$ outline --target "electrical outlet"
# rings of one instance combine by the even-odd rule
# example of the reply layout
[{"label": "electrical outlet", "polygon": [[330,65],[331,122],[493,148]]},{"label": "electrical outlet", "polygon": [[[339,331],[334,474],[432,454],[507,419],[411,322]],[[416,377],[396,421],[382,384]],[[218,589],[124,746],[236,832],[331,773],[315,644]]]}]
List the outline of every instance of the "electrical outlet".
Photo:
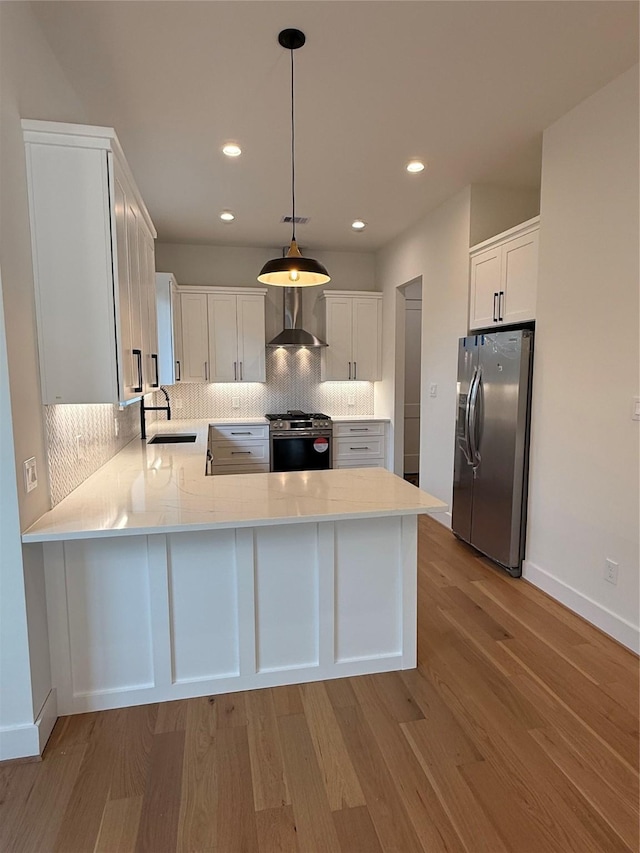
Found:
[{"label": "electrical outlet", "polygon": [[183,402],[181,399],[177,399],[174,404],[177,411],[183,409]]},{"label": "electrical outlet", "polygon": [[618,576],[618,563],[608,558],[605,560],[604,579],[608,582],[612,584],[617,584]]},{"label": "electrical outlet", "polygon": [[76,455],[77,461],[84,461],[85,455],[84,437],[80,434],[75,436],[76,444]]},{"label": "electrical outlet", "polygon": [[232,408],[236,409],[240,407],[240,401],[239,397],[232,397]]},{"label": "electrical outlet", "polygon": [[348,398],[347,402],[348,406],[355,406],[355,399],[354,395],[349,395]]},{"label": "electrical outlet", "polygon": [[437,384],[434,383],[430,385],[430,397],[434,398],[437,397],[437,392],[438,388]]},{"label": "electrical outlet", "polygon": [[117,417],[115,418],[114,419],[114,433],[115,437],[119,437],[119,429],[120,429],[119,425],[119,421]]},{"label": "electrical outlet", "polygon": [[38,483],[36,463],[35,457],[32,457],[24,462],[24,477],[25,491],[28,493],[37,487]]}]

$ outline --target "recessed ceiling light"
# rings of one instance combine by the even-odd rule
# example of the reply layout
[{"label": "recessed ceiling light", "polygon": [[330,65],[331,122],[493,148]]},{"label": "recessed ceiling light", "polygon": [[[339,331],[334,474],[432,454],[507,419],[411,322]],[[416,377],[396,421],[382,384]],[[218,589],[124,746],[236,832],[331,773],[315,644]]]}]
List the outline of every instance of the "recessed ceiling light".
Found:
[{"label": "recessed ceiling light", "polygon": [[235,214],[229,210],[225,210],[220,213],[220,219],[226,222],[232,222],[235,218]]},{"label": "recessed ceiling light", "polygon": [[419,160],[412,160],[406,165],[406,170],[411,173],[418,173],[424,170],[425,166],[423,162]]},{"label": "recessed ceiling light", "polygon": [[353,230],[357,231],[361,231],[365,228],[367,223],[361,219],[357,219],[353,221],[351,226]]},{"label": "recessed ceiling light", "polygon": [[228,143],[223,146],[222,150],[225,155],[233,158],[237,157],[241,154],[241,150],[240,146],[235,143]]}]

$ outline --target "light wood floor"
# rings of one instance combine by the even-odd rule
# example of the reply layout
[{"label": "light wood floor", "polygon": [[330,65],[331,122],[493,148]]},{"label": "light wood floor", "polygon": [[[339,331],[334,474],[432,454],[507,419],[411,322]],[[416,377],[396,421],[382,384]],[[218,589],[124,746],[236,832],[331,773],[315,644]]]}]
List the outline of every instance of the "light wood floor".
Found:
[{"label": "light wood floor", "polygon": [[638,659],[525,582],[512,580],[485,562],[435,522],[422,519],[419,550],[419,666],[417,670],[228,695],[60,718],[41,762],[0,767],[0,850],[4,853],[163,851],[346,853],[466,851],[470,853],[568,853],[638,851]]}]

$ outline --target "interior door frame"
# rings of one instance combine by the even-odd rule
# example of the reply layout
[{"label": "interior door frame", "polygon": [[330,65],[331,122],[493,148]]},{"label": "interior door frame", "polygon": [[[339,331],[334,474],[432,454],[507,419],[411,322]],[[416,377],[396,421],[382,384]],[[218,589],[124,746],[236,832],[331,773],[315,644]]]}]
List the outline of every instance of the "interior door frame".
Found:
[{"label": "interior door frame", "polygon": [[[405,375],[406,369],[405,360],[406,308],[406,290],[411,286],[419,283],[422,301],[424,308],[424,283],[421,275],[396,286],[395,303],[396,326],[395,331],[395,366],[393,432],[394,460],[394,474],[404,478],[404,433]],[[424,334],[421,338],[421,373],[423,368]],[[422,426],[420,432],[420,458],[422,458]]]}]

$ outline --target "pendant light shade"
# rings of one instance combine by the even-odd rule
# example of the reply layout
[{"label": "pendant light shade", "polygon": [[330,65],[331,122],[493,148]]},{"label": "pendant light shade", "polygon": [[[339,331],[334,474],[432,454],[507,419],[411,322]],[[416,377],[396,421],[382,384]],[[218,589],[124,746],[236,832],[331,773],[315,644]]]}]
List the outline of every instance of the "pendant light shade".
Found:
[{"label": "pendant light shade", "polygon": [[287,29],[280,32],[278,39],[281,46],[290,51],[291,57],[291,182],[292,204],[292,237],[287,255],[267,261],[258,276],[258,281],[268,285],[286,287],[302,287],[323,285],[330,281],[330,277],[325,267],[318,260],[302,257],[296,242],[295,226],[296,222],[295,209],[295,122],[294,99],[294,66],[293,51],[303,46],[306,39],[304,33],[295,29]]}]

